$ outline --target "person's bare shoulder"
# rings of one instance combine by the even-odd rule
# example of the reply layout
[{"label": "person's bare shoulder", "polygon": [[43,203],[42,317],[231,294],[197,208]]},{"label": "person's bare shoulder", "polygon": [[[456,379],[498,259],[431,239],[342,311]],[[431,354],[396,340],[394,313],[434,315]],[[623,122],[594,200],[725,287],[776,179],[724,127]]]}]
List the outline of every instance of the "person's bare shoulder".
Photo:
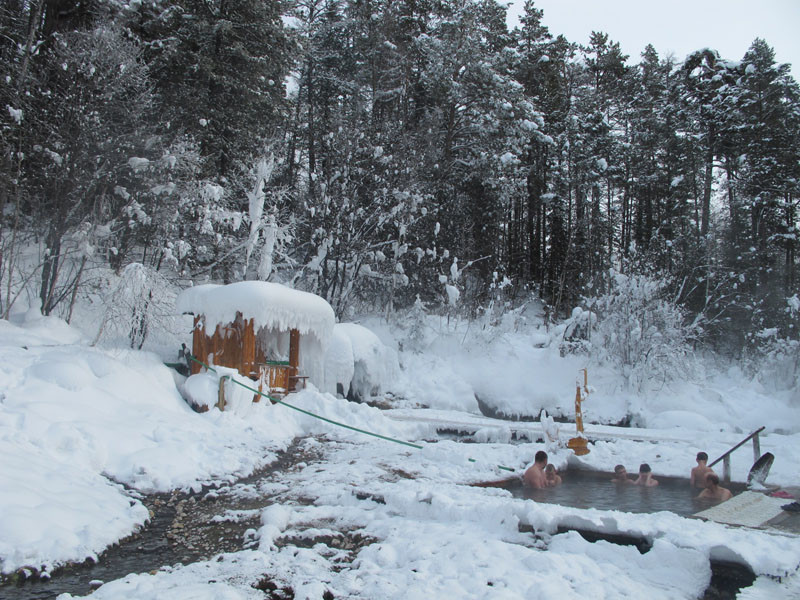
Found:
[{"label": "person's bare shoulder", "polygon": [[538,488],[543,487],[541,480],[545,478],[542,473],[537,469],[533,466],[532,466],[526,470],[523,478],[525,483],[531,487]]}]

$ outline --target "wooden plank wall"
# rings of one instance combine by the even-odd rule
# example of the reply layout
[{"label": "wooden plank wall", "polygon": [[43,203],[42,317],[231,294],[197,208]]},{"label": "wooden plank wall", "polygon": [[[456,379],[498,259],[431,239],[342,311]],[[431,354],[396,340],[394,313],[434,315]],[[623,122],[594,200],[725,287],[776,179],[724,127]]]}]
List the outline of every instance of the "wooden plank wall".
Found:
[{"label": "wooden plank wall", "polygon": [[[253,319],[244,320],[241,313],[237,313],[236,320],[232,323],[217,326],[213,334],[208,336],[205,329],[203,316],[195,316],[193,336],[193,354],[200,360],[206,363],[211,362],[216,365],[234,368],[247,375],[254,376],[258,375],[254,325]],[[191,374],[197,374],[202,367],[193,361]]]},{"label": "wooden plank wall", "polygon": [[[206,363],[233,368],[253,378],[259,378],[261,366],[267,361],[264,350],[257,342],[253,319],[244,319],[241,313],[237,313],[236,320],[232,323],[217,326],[213,334],[208,336],[205,329],[205,319],[201,314],[194,317],[193,345],[192,351],[197,358]],[[289,366],[268,369],[267,381],[261,380],[273,389],[277,388],[286,390],[296,382],[292,378],[298,375],[299,364],[300,335],[298,329],[292,329],[290,333]],[[199,373],[202,366],[192,361],[191,374]]]}]

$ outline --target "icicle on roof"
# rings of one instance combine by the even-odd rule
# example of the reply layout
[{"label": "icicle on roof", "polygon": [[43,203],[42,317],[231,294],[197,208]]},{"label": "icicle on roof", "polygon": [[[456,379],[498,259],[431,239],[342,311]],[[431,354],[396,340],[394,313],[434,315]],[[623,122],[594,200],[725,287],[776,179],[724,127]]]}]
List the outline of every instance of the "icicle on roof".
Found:
[{"label": "icicle on roof", "polygon": [[205,329],[213,331],[217,325],[233,322],[240,311],[245,319],[253,319],[256,332],[261,327],[285,331],[296,329],[302,334],[313,334],[322,344],[326,344],[332,333],[335,322],[334,312],[328,302],[316,295],[286,287],[280,284],[260,281],[244,281],[225,285],[207,284],[191,287],[180,293],[176,301],[178,313],[188,313],[205,316]]}]

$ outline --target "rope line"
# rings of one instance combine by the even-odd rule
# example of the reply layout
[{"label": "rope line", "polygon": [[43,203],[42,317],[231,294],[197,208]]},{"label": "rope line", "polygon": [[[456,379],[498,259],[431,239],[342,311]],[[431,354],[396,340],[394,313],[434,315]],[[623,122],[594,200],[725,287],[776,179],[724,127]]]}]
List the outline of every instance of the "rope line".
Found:
[{"label": "rope line", "polygon": [[[222,375],[221,378],[226,378],[238,385],[252,392],[268,399],[274,404],[279,404],[299,412],[334,425],[353,431],[417,449],[424,449],[421,445],[387,436],[345,424],[311,412],[283,401],[259,390],[251,387],[233,378],[229,375]],[[201,365],[208,370],[217,373],[216,369],[204,363],[191,354],[187,354],[188,358]],[[496,465],[498,468],[506,471],[515,472],[513,468],[506,467],[501,465]],[[468,457],[468,462],[477,463],[477,460]]]}]

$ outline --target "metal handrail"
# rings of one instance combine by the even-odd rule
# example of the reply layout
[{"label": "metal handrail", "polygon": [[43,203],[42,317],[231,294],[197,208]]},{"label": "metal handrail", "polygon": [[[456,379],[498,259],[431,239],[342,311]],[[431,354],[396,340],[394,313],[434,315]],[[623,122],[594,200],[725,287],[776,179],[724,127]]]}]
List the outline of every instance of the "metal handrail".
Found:
[{"label": "metal handrail", "polygon": [[723,460],[723,481],[730,481],[730,454],[750,440],[753,439],[753,444],[754,462],[760,458],[760,450],[759,433],[765,429],[765,425],[750,434],[740,442],[731,448],[718,458],[709,464],[708,467],[712,467],[719,462]]}]

